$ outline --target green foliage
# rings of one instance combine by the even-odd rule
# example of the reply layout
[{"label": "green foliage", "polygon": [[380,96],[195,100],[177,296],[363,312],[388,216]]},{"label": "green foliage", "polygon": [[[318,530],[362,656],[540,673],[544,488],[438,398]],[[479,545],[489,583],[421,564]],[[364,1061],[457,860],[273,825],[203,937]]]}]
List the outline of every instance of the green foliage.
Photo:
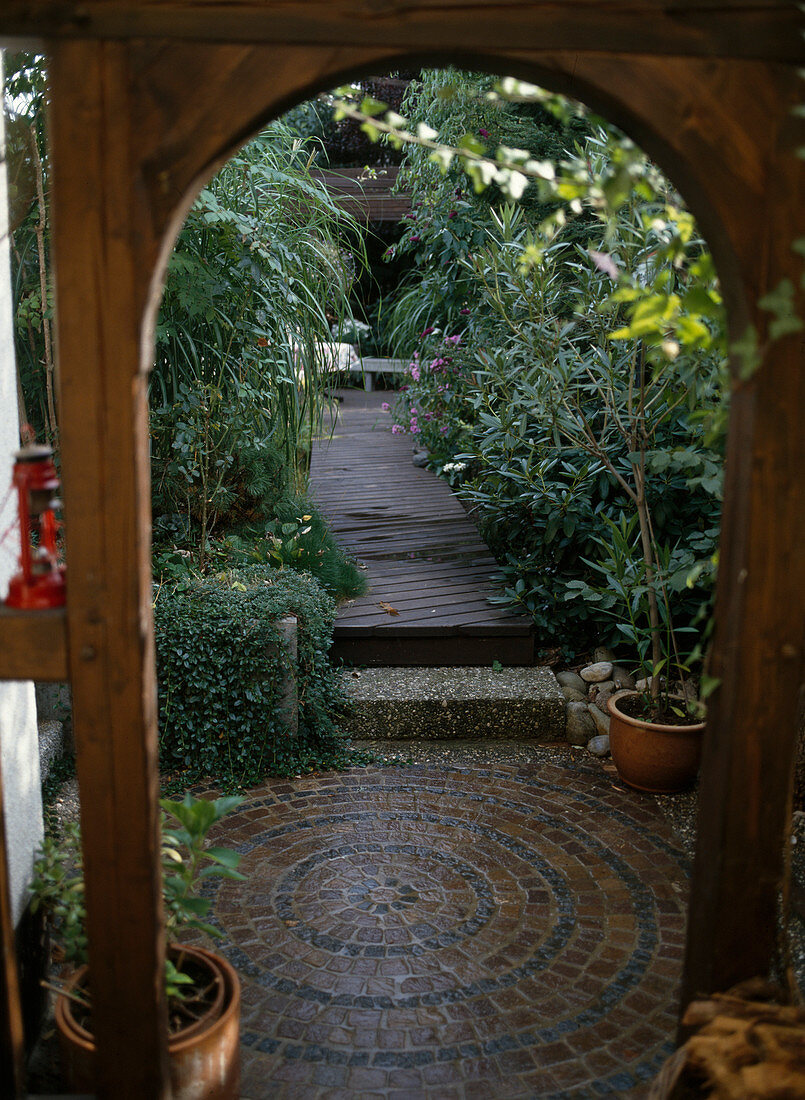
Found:
[{"label": "green foliage", "polygon": [[259,563],[281,569],[288,568],[312,575],[329,595],[339,600],[362,594],[366,587],[364,578],[356,566],[336,544],[322,515],[305,495],[277,502],[273,509],[273,519],[261,527],[247,527],[222,539],[218,545],[218,567],[230,568]]},{"label": "green foliage", "polygon": [[[204,563],[207,569],[217,572],[258,564],[276,569],[289,569],[312,575],[330,596],[338,600],[362,594],[365,589],[365,578],[352,560],[347,557],[333,539],[328,524],[305,494],[279,499],[257,500],[252,512],[268,514],[272,518],[234,524],[206,539]],[[189,519],[180,513],[159,515],[154,524],[153,572],[158,585],[186,588],[204,575],[195,556],[188,547],[193,544],[188,537]]]},{"label": "green foliage", "polygon": [[[199,896],[199,888],[210,877],[222,877],[245,882],[245,877],[237,871],[240,857],[236,851],[208,844],[207,836],[211,827],[244,801],[241,796],[226,796],[213,800],[195,798],[188,792],[181,802],[164,798],[160,800],[160,806],[168,818],[173,818],[177,825],[163,819],[162,842],[163,891],[166,927],[169,942],[177,942],[184,929],[196,929],[214,938],[221,935],[219,930],[203,920],[212,905],[211,899]],[[175,984],[181,984],[182,976],[175,973],[175,968],[170,963]]]},{"label": "green foliage", "polygon": [[[596,558],[586,562],[598,577],[595,583],[577,580],[568,583],[564,599],[571,600],[579,596],[615,621],[617,631],[638,658],[642,677],[656,679],[658,687],[659,711],[680,710],[670,701],[680,681],[684,683],[694,663],[702,655],[698,652],[700,624],[681,626],[672,622],[671,600],[674,593],[693,586],[692,579],[697,564],[690,549],[683,545],[660,548],[652,569],[648,571],[639,541],[638,515],[622,516],[618,523],[604,516],[606,537],[595,538]],[[656,662],[653,653],[655,632],[651,622],[651,595],[659,611],[662,658]],[[692,645],[686,647],[679,642],[683,636],[694,638]],[[652,704],[646,691],[646,710],[651,711]]]},{"label": "green foliage", "polygon": [[464,464],[450,461],[454,455],[470,446],[475,418],[471,404],[476,382],[473,372],[468,368],[459,333],[445,336],[439,329],[428,327],[420,335],[417,348],[407,369],[395,409],[394,433],[408,432],[429,451],[434,460],[443,462],[442,471],[454,485],[458,479],[454,475],[466,468]]},{"label": "green foliage", "polygon": [[[241,856],[232,850],[208,844],[209,829],[244,800],[236,796],[207,800],[194,797],[188,792],[181,802],[162,799],[160,804],[165,814],[174,818],[178,825],[169,825],[164,814],[162,824],[162,893],[169,941],[176,942],[189,929],[199,930],[213,937],[222,935],[219,930],[203,920],[213,903],[199,894],[204,882],[211,877],[244,878],[237,870]],[[67,823],[61,836],[50,835],[45,838],[34,866],[30,887],[32,912],[42,911],[46,916],[52,932],[63,950],[65,961],[75,968],[88,963],[88,953],[83,857],[80,826],[76,823]],[[165,958],[166,991],[169,998],[184,1000],[186,988],[194,981],[179,970],[171,959]],[[88,1005],[76,989],[69,996]]]},{"label": "green foliage", "polygon": [[249,560],[312,569],[340,594],[360,588],[359,578],[320,530],[314,559],[300,543],[284,551],[276,525],[291,522],[286,510],[304,482],[304,439],[320,421],[325,377],[319,347],[351,317],[347,302],[357,263],[363,262],[353,222],[310,175],[312,151],[278,122],[242,150],[203,190],[181,233],[169,265],[167,287],[157,330],[157,355],[151,390],[152,478],[158,572],[167,580],[183,580],[191,563],[199,572]]},{"label": "green foliage", "polygon": [[[543,182],[542,197],[556,200],[541,223],[522,210],[506,206],[477,213],[484,239],[461,255],[463,307],[431,305],[430,274],[406,291],[418,319],[428,322],[396,413],[397,427],[423,439],[434,467],[462,488],[501,564],[507,587],[501,600],[514,601],[534,616],[543,637],[585,644],[607,630],[607,618],[593,593],[601,527],[635,509],[644,517],[657,560],[672,568],[663,578],[671,611],[684,629],[709,599],[719,527],[724,410],[721,394],[725,353],[723,309],[712,262],[690,216],[669,184],[623,136],[586,120],[584,144],[568,151]],[[432,344],[446,331],[462,336],[447,358]],[[426,246],[439,271],[441,238],[435,236]],[[435,171],[425,152],[418,153],[423,176]],[[565,205],[584,230],[571,235]],[[444,240],[447,263],[455,262],[451,241]],[[403,324],[403,344],[410,343],[412,326]],[[636,570],[643,547],[631,545]]]},{"label": "green foliage", "polygon": [[[159,404],[174,404],[181,382],[201,382],[218,387],[226,398],[236,395],[245,381],[262,397],[252,408],[259,425],[268,433],[274,421],[281,421],[290,456],[300,422],[310,414],[319,379],[315,343],[330,339],[330,322],[347,314],[347,296],[361,255],[354,223],[310,175],[312,151],[280,123],[274,123],[233,157],[201,193],[182,230],[169,264],[166,289],[156,333],[157,351],[152,387]],[[297,387],[297,370],[302,374],[305,386]]]},{"label": "green foliage", "polygon": [[197,527],[201,544],[220,522],[228,526],[271,514],[274,504],[288,493],[293,468],[288,468],[282,446],[272,434],[266,434],[257,419],[267,399],[249,383],[240,383],[229,395],[213,384],[196,380],[180,383],[174,403],[154,408],[151,418],[152,464],[154,475],[152,493],[154,511],[156,515],[182,513]]},{"label": "green foliage", "polygon": [[[312,577],[289,571],[252,566],[159,592],[155,608],[160,717],[160,749],[163,768],[180,770],[189,778],[210,776],[226,786],[252,786],[267,774],[290,775],[320,767],[331,767],[350,759],[335,725],[345,701],[328,657],[336,605]],[[288,668],[296,680],[299,702],[299,734],[294,738],[279,719],[281,682]],[[280,639],[277,620],[295,614],[298,624],[298,658],[292,666]]]},{"label": "green foliage", "polygon": [[53,346],[51,327],[54,315],[54,291],[50,268],[50,233],[48,203],[49,175],[45,126],[47,77],[44,56],[20,52],[5,55],[3,62],[5,87],[4,105],[8,177],[15,351],[22,419],[32,425],[37,437],[57,442]]},{"label": "green foliage", "polygon": [[[473,257],[489,243],[490,213],[499,210],[509,196],[490,173],[487,179],[480,170],[468,176],[471,161],[459,155],[444,163],[429,145],[406,144],[402,175],[403,185],[411,192],[413,208],[405,234],[393,251],[394,256],[409,254],[415,267],[388,305],[386,339],[400,356],[411,356],[416,348],[418,334],[428,327],[437,327],[447,334],[464,330],[466,316],[484,308],[472,270]],[[561,122],[539,103],[509,103],[489,98],[495,78],[448,69],[423,71],[412,87],[404,104],[412,129],[437,134],[440,142],[481,155],[493,148],[510,159],[520,160],[525,153],[543,174],[554,175],[554,166],[589,128],[588,122],[574,115]],[[559,196],[532,188],[521,194],[520,216],[533,229],[562,205]],[[565,227],[563,238],[573,243],[586,243],[593,219],[583,215]]]},{"label": "green foliage", "polygon": [[33,876],[30,887],[32,897],[31,910],[35,913],[41,909],[46,913],[52,930],[63,949],[66,961],[77,967],[87,961],[86,910],[80,828],[76,823],[67,823],[61,836],[50,835],[45,837],[33,869]]}]

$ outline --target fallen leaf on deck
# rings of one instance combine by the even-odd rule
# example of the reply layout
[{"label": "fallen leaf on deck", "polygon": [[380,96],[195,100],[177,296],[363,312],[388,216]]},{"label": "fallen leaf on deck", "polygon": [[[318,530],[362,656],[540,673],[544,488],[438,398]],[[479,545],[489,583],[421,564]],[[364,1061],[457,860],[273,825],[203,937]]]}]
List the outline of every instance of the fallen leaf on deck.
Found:
[{"label": "fallen leaf on deck", "polygon": [[389,604],[381,601],[378,604],[379,607],[384,610],[387,614],[392,615],[399,615],[399,611],[395,608]]}]

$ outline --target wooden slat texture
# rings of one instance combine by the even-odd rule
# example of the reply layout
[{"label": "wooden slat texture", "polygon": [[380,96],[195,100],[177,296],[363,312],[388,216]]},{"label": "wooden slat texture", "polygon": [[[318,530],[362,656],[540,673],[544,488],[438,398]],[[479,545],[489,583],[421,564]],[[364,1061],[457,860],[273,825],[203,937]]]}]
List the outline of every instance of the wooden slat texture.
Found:
[{"label": "wooden slat texture", "polygon": [[66,613],[64,609],[28,612],[13,610],[0,606],[0,679],[12,680],[67,681],[68,675]]},{"label": "wooden slat texture", "polygon": [[[156,690],[151,607],[147,382],[140,365],[141,308],[148,279],[134,252],[150,236],[138,197],[128,116],[130,79],[126,49],[118,44],[66,43],[54,48],[51,71],[52,105],[51,123],[55,269],[58,295],[61,436],[73,725],[81,802],[94,1033],[97,1041],[97,1095],[105,1100],[157,1100],[169,1096],[158,806]],[[70,94],[80,86],[79,103]]]},{"label": "wooden slat texture", "polygon": [[411,209],[411,195],[404,192],[392,193],[400,170],[395,165],[372,169],[360,168],[340,168],[324,170],[314,170],[312,174],[347,212],[358,219],[369,222],[380,221],[400,221]]},{"label": "wooden slat texture", "polygon": [[25,1072],[23,1016],[17,962],[15,952],[15,932],[12,918],[3,798],[2,769],[0,765],[0,1096],[9,1100],[24,1096]]},{"label": "wooden slat texture", "polygon": [[[526,664],[534,660],[533,624],[530,619],[488,601],[498,591],[489,580],[497,566],[466,512],[445,481],[412,464],[412,436],[390,434],[391,419],[380,407],[388,395],[345,389],[333,434],[314,446],[310,485],[340,544],[366,567],[370,586],[368,594],[341,607],[335,628],[334,655],[365,663],[489,664],[505,655],[507,663]],[[398,614],[391,614],[381,604],[389,604]]]},{"label": "wooden slat texture", "polygon": [[0,36],[202,39],[246,43],[320,44],[329,47],[389,46],[427,53],[482,52],[489,48],[546,50],[557,49],[615,54],[755,58],[796,62],[800,52],[798,6],[781,0],[720,0],[704,4],[695,0],[522,0],[453,0],[432,4],[419,0],[183,0],[4,0],[0,13]]}]

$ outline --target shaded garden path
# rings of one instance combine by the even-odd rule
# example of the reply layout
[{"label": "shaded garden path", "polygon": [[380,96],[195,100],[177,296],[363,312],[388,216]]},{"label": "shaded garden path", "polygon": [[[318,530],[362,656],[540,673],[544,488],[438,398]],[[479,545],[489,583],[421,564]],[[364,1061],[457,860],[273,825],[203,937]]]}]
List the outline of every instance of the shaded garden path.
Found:
[{"label": "shaded garden path", "polygon": [[215,887],[214,912],[224,934],[219,946],[243,975],[243,1097],[252,1100],[287,1097],[511,1097],[568,1098],[646,1096],[648,1082],[672,1047],[683,944],[687,865],[654,799],[613,787],[606,771],[559,748],[501,746],[495,751],[467,748],[408,767],[373,768],[269,783],[251,792],[243,806],[227,820],[226,842],[239,848],[247,884],[225,881]]},{"label": "shaded garden path", "polygon": [[369,586],[367,595],[341,607],[335,629],[333,655],[362,664],[393,665],[490,665],[496,659],[505,664],[531,664],[534,652],[533,624],[529,618],[489,603],[487,598],[498,593],[489,580],[497,565],[450,487],[430,471],[412,466],[412,436],[390,434],[391,419],[380,407],[392,394],[344,389],[333,435],[313,445],[310,478],[312,492],[341,546],[366,566]]}]

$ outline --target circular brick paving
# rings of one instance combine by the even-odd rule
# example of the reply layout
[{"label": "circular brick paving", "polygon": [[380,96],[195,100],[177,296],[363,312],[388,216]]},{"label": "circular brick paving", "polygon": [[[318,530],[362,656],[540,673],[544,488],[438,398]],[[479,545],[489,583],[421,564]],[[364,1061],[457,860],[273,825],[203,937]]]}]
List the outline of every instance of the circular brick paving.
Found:
[{"label": "circular brick paving", "polygon": [[225,881],[216,888],[214,912],[225,935],[219,946],[243,975],[244,1098],[298,1096],[557,1097],[640,1096],[671,1048],[683,939],[686,867],[651,798],[618,790],[597,767],[548,763],[531,768],[422,766],[365,770],[289,782],[275,781],[254,792],[228,824],[225,842],[239,847],[246,884]]}]

